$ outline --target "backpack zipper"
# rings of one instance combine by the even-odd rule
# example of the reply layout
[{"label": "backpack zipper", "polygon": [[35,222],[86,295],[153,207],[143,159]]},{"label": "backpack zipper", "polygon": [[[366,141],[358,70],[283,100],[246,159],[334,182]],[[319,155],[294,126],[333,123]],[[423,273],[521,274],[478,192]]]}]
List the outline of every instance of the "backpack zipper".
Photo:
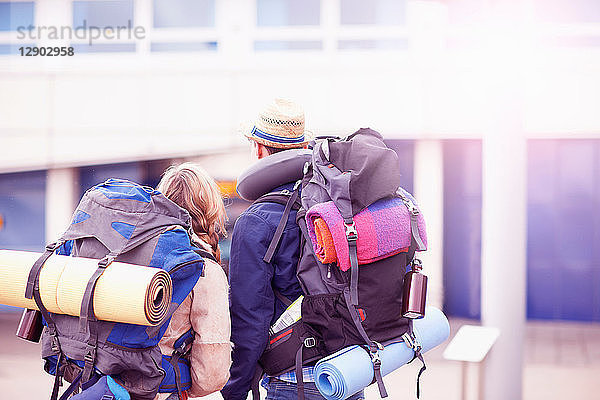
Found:
[{"label": "backpack zipper", "polygon": [[166,271],[170,274],[168,275],[171,275],[178,271],[178,270],[191,264],[199,262],[205,260],[202,258],[198,260],[191,260],[178,265],[169,271]]},{"label": "backpack zipper", "polygon": [[328,264],[328,268],[327,277],[329,280],[331,277],[331,264]]}]

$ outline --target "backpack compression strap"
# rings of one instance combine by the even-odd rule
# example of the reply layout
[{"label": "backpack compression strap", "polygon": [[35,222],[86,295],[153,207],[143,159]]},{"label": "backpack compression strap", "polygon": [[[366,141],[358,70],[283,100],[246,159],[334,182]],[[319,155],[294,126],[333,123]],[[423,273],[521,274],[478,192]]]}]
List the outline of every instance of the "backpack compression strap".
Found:
[{"label": "backpack compression strap", "polygon": [[64,356],[61,349],[56,325],[51,315],[43,304],[39,290],[39,278],[42,267],[49,258],[63,243],[63,241],[57,241],[46,246],[45,251],[40,258],[38,258],[30,271],[26,288],[25,297],[29,299],[33,298],[38,308],[42,314],[48,326],[48,332],[51,337],[51,345],[52,349],[57,356],[57,361],[55,373],[55,377],[51,396],[51,400],[57,400],[59,388],[62,384],[62,373],[61,373]]},{"label": "backpack compression strap", "polygon": [[[409,211],[411,220],[411,244],[410,248],[411,252],[410,257],[412,258],[411,263],[419,260],[414,257],[415,252],[425,250],[425,246],[418,229],[418,221],[417,219],[420,212],[418,208],[400,188],[397,193],[397,194]],[[420,377],[427,367],[421,352],[422,347],[415,335],[413,329],[413,320],[409,318],[409,330],[402,337],[404,341],[415,353],[413,358],[410,362],[419,359],[423,365],[420,370],[417,377],[416,394],[417,400],[420,396]]]},{"label": "backpack compression strap", "polygon": [[[121,254],[129,251],[147,241],[149,234],[143,236],[139,236],[134,239],[125,239],[118,249],[111,250],[110,253],[98,262],[98,266],[94,273],[89,280],[86,287],[82,301],[79,322],[80,332],[84,333],[88,330],[89,336],[84,357],[84,368],[82,374],[82,385],[86,384],[91,378],[93,373],[96,359],[98,340],[98,326],[99,322],[95,316],[93,306],[93,298],[97,282],[108,266]],[[162,231],[163,228],[152,230],[152,233]],[[141,213],[139,218],[141,219]]]},{"label": "backpack compression strap", "polygon": [[[149,230],[140,235],[120,238],[119,242],[114,243],[110,248],[103,243],[109,250],[109,254],[99,261],[97,269],[89,280],[82,301],[79,322],[80,333],[89,332],[88,342],[85,350],[84,361],[84,367],[81,380],[82,387],[88,383],[92,377],[96,360],[98,340],[98,327],[99,323],[94,313],[93,304],[93,297],[97,281],[111,263],[121,254],[131,250],[146,242],[150,239],[163,231],[165,228],[160,226]],[[146,210],[153,204],[149,202],[137,217],[137,221],[133,224],[135,230],[141,222]],[[82,237],[68,230],[64,234],[63,238],[70,239],[78,239]],[[96,239],[101,240],[97,236]]]},{"label": "backpack compression strap", "polygon": [[194,331],[191,329],[178,338],[174,344],[174,350],[169,361],[174,370],[176,387],[178,399],[181,399],[183,390],[182,389],[181,378],[181,374],[179,368],[179,360],[183,357],[187,355],[191,349],[192,344],[194,339]]},{"label": "backpack compression strap", "polygon": [[358,284],[359,272],[357,248],[358,233],[353,218],[350,185],[351,174],[341,170],[329,161],[329,150],[328,141],[317,142],[313,155],[313,164],[326,183],[324,186],[344,220],[345,232],[349,248],[350,267],[350,284],[344,291],[345,302],[355,326],[369,348],[369,354],[373,365],[374,375],[382,398],[388,396],[381,374],[381,360],[378,352],[382,346],[369,338],[363,326],[357,309],[358,303]]},{"label": "backpack compression strap", "polygon": [[316,339],[313,337],[302,336],[301,338],[302,342],[296,354],[295,363],[295,370],[297,385],[297,392],[298,400],[304,400],[305,398],[304,389],[303,368],[303,352],[304,348],[310,348],[316,346]]},{"label": "backpack compression strap", "polygon": [[420,343],[416,337],[413,330],[413,321],[411,318],[409,321],[409,329],[402,337],[407,346],[411,348],[415,352],[413,359],[408,363],[410,363],[416,359],[419,359],[423,365],[422,366],[418,373],[417,379],[416,392],[416,396],[418,400],[420,396],[420,378],[422,374],[427,368],[421,350],[422,348]]}]

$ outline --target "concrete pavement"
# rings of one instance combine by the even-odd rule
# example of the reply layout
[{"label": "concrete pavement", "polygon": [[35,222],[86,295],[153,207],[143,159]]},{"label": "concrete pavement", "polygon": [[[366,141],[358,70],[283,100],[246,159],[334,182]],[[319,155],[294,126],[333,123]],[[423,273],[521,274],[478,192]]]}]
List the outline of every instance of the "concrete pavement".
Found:
[{"label": "concrete pavement", "polygon": [[[528,322],[526,331],[525,350],[524,387],[523,400],[562,400],[566,399],[589,400],[600,400],[600,324],[565,322]],[[1,399],[12,400],[48,399],[52,383],[51,377],[43,372],[42,363],[39,357],[39,346],[18,339],[14,334],[21,313],[0,313],[0,375]],[[461,400],[461,363],[442,359],[442,354],[447,342],[425,355],[428,367],[421,380],[422,400]],[[421,365],[416,362],[396,371],[385,378],[390,400],[415,399],[416,375]],[[478,366],[468,366],[468,400],[477,399]],[[377,387],[371,386],[366,391],[367,400],[379,399]],[[453,335],[462,324],[475,322],[452,319],[451,323]],[[221,399],[220,395],[215,394],[205,398],[212,400]]]}]

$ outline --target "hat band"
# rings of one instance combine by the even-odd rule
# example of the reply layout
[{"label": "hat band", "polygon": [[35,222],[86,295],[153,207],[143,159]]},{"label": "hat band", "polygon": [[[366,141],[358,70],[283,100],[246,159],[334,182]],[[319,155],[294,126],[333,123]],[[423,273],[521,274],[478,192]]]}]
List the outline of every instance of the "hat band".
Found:
[{"label": "hat band", "polygon": [[270,134],[263,131],[254,126],[251,132],[251,136],[252,135],[262,139],[273,142],[283,144],[299,144],[305,142],[304,135],[303,133],[300,137],[294,138],[287,138]]}]

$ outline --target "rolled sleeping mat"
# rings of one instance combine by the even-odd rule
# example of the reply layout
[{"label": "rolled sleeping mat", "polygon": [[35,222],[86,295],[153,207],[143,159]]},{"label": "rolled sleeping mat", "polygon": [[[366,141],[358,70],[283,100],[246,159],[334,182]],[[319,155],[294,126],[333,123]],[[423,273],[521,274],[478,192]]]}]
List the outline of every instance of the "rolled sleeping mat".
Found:
[{"label": "rolled sleeping mat", "polygon": [[[93,298],[94,315],[100,320],[151,326],[161,323],[167,315],[172,297],[172,282],[169,274],[162,269],[117,262],[113,262],[106,269],[97,282]],[[52,255],[41,269],[39,280],[39,288],[42,302],[49,312],[74,316],[79,316],[82,301],[88,281],[98,267],[98,260],[80,257]],[[33,309],[38,309],[34,300],[25,298],[25,291],[30,270],[42,253],[8,250],[0,250],[0,304]]]},{"label": "rolled sleeping mat", "polygon": [[246,170],[238,177],[236,189],[239,195],[244,199],[248,201],[255,201],[261,196],[284,184],[302,179],[303,175],[304,163],[312,161],[312,150],[306,149],[291,149],[276,153],[270,156],[261,159]]},{"label": "rolled sleeping mat", "polygon": [[[343,349],[321,360],[316,364],[315,371],[316,386],[322,395],[329,400],[343,400],[363,389],[372,383],[374,376],[373,366],[368,352],[360,346],[352,346]],[[413,330],[422,347],[422,353],[426,352],[439,345],[449,337],[450,329],[447,317],[438,309],[430,306],[426,308],[425,318],[414,320]],[[404,342],[389,344],[379,353],[381,358],[381,372],[384,376],[413,360],[414,352]]]}]

